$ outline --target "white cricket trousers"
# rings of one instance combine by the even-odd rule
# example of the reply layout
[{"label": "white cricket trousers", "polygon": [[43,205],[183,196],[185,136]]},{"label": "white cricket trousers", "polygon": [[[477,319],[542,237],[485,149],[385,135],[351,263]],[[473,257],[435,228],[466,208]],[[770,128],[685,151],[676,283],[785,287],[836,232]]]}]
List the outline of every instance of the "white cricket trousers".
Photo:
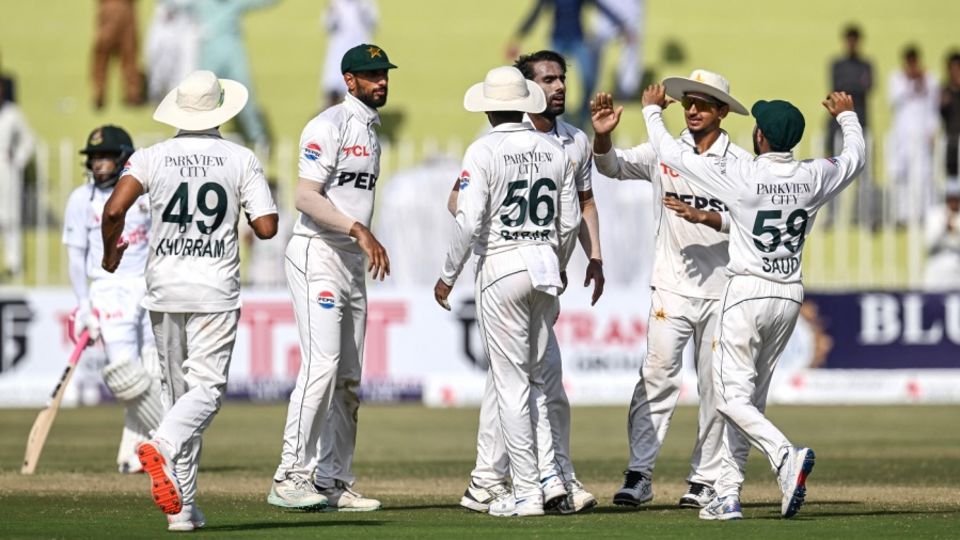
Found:
[{"label": "white cricket trousers", "polygon": [[[158,381],[161,377],[152,327],[147,311],[140,304],[146,293],[146,284],[142,276],[134,277],[115,277],[94,280],[90,285],[89,296],[92,306],[99,314],[98,320],[108,364],[116,366],[127,362],[139,364],[151,379]],[[157,427],[162,407],[155,393],[147,391],[149,395],[138,398],[151,400],[149,417],[139,413],[138,406],[131,407],[121,398],[125,406],[124,426],[118,451],[117,462],[121,467],[136,458],[136,445],[151,438],[151,434]]]},{"label": "white cricket trousers", "polygon": [[[555,334],[551,325],[549,332],[543,370],[543,387],[553,443],[554,458],[551,462],[537,456],[541,479],[558,474],[565,482],[576,478],[570,454],[570,434],[571,418],[569,402],[563,385],[562,358]],[[477,454],[476,465],[471,474],[473,481],[477,486],[488,488],[500,483],[508,478],[510,464],[503,439],[496,393],[492,372],[488,370],[484,392],[481,404],[477,442]],[[537,433],[538,439],[545,435]]]},{"label": "white cricket trousers", "polygon": [[[713,381],[713,345],[717,328],[719,301],[714,299],[687,297],[654,287],[652,291],[650,315],[648,319],[647,352],[640,369],[640,377],[635,387],[628,414],[628,434],[630,446],[630,460],[628,469],[652,476],[656,459],[661,448],[680,395],[682,376],[683,350],[692,337],[694,345],[694,359],[699,397],[698,432],[690,462],[691,466],[686,481],[713,486],[720,473],[720,449],[723,432],[722,422],[717,412]],[[745,462],[750,447],[743,442],[736,455]]]},{"label": "white cricket trousers", "polygon": [[220,407],[225,390],[240,314],[239,310],[213,313],[184,313],[150,312],[162,372],[161,401],[166,411],[154,437],[167,455],[171,456],[179,483],[184,504],[193,503],[197,490],[197,475],[201,450],[201,437]]},{"label": "white cricket trousers", "polygon": [[499,415],[501,432],[512,473],[514,493],[517,498],[542,496],[540,486],[540,464],[554,462],[553,442],[544,391],[545,356],[550,329],[556,317],[558,304],[556,297],[534,289],[522,258],[517,249],[480,258],[478,264],[475,290],[478,321],[482,343],[489,362]]},{"label": "white cricket trousers", "polygon": [[783,284],[752,276],[734,276],[727,284],[721,305],[719,351],[714,362],[714,380],[718,402],[718,411],[726,421],[725,436],[721,450],[721,473],[715,488],[719,496],[738,494],[744,479],[744,463],[736,460],[732,449],[741,434],[767,457],[775,473],[792,443],[763,415],[771,379],[778,360],[793,332],[803,299],[803,287],[801,283]]},{"label": "white cricket trousers", "polygon": [[[135,362],[141,357],[141,349],[154,347],[155,343],[151,323],[146,311],[140,304],[146,293],[146,285],[142,276],[128,278],[112,278],[95,280],[90,284],[89,295],[92,307],[98,311],[101,335],[103,341],[108,363]],[[151,366],[143,366],[152,373]]]},{"label": "white cricket trousers", "polygon": [[336,479],[351,486],[355,481],[352,465],[356,441],[360,383],[367,309],[365,279],[365,258],[363,253],[334,249],[318,238],[295,235],[287,245],[285,271],[294,306],[301,347],[301,364],[295,387],[290,397],[280,463],[274,476],[276,482],[291,477],[313,479],[318,486],[332,487]]}]

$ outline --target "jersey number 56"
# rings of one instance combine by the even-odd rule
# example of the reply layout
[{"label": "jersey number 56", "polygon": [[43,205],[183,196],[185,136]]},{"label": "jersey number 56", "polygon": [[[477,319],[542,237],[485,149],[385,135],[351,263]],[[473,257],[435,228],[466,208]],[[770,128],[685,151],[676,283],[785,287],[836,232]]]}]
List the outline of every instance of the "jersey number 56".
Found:
[{"label": "jersey number 56", "polygon": [[[533,223],[539,226],[545,226],[555,218],[555,205],[553,195],[557,188],[556,184],[551,178],[541,178],[535,181],[527,193],[522,192],[528,188],[528,180],[518,180],[509,183],[506,197],[501,206],[505,210],[500,216],[501,223],[509,227],[522,226],[526,221],[528,216]],[[517,216],[511,217],[515,212],[514,205],[518,211]],[[545,211],[541,212],[541,207],[545,207]]]}]

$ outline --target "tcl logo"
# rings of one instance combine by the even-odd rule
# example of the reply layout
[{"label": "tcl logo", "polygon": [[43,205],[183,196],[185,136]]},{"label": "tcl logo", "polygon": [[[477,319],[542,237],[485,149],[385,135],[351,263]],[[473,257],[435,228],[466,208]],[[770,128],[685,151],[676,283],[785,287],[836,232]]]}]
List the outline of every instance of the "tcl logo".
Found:
[{"label": "tcl logo", "polygon": [[360,145],[356,145],[352,146],[344,147],[343,150],[346,156],[350,156],[361,157],[369,156],[370,154],[366,146]]},{"label": "tcl logo", "polygon": [[668,175],[671,177],[676,178],[680,176],[676,171],[666,165],[662,163],[661,164],[660,163],[661,167],[663,173]]}]

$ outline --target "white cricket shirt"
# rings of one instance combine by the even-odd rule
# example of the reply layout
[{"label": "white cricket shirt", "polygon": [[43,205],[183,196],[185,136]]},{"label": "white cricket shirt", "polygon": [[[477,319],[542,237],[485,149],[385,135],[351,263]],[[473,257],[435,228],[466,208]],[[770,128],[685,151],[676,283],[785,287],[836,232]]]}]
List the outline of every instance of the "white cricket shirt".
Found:
[{"label": "white cricket shirt", "polygon": [[441,279],[450,286],[455,282],[470,254],[470,247],[479,256],[507,251],[525,245],[548,245],[556,252],[560,271],[564,269],[574,246],[580,222],[580,212],[572,162],[558,143],[526,123],[503,123],[470,145],[464,156],[457,202],[456,230],[441,272]]},{"label": "white cricket shirt", "polygon": [[135,152],[122,172],[141,182],[149,200],[153,215],[150,237],[150,251],[146,271],[147,295],[142,304],[150,311],[200,313],[212,313],[233,310],[240,307],[239,291],[240,285],[237,225],[241,207],[251,220],[277,212],[259,161],[250,150],[221,138],[215,129],[202,132],[181,132],[175,137]]},{"label": "white cricket shirt", "polygon": [[75,189],[68,199],[64,220],[64,226],[62,240],[65,245],[86,250],[85,263],[87,277],[92,280],[110,278],[114,276],[125,277],[143,277],[150,249],[148,239],[151,223],[151,213],[147,196],[140,196],[127,213],[121,239],[129,244],[116,271],[111,274],[102,268],[103,248],[101,228],[104,205],[113,191],[113,187],[105,189],[97,187],[91,182]]},{"label": "white cricket shirt", "polygon": [[801,283],[802,247],[812,227],[817,211],[851,182],[861,170],[865,162],[865,146],[862,131],[855,113],[847,111],[836,116],[843,133],[844,147],[838,157],[796,161],[791,152],[770,152],[753,159],[739,159],[733,156],[722,157],[697,155],[684,145],[677,143],[666,131],[659,106],[651,105],[643,109],[650,139],[663,163],[680,173],[691,183],[727,204],[731,218],[729,275],[750,275],[781,283]]},{"label": "white cricket shirt", "polygon": [[[622,180],[631,179],[647,180],[652,183],[654,204],[655,246],[652,269],[651,286],[688,297],[696,298],[719,299],[727,279],[723,270],[729,261],[728,248],[728,235],[706,226],[690,223],[664,207],[662,197],[674,197],[698,209],[720,212],[723,219],[727,219],[727,206],[690,181],[687,175],[662,163],[651,143],[645,143],[633,148],[595,155],[597,169],[604,175]],[[705,154],[717,158],[730,156],[749,159],[751,154],[731,142],[727,133],[723,130]],[[689,131],[685,130],[677,140],[680,145],[693,152],[695,141]]]},{"label": "white cricket shirt", "polygon": [[[367,227],[370,227],[375,201],[375,188],[379,176],[380,146],[374,124],[379,125],[380,121],[377,111],[369,107],[349,93],[342,103],[326,109],[308,123],[301,134],[299,165],[299,178],[320,183],[330,201],[339,211]],[[360,252],[355,240],[347,234],[326,229],[301,212],[294,226],[293,234],[304,236],[317,236],[332,247]]]},{"label": "white cricket shirt", "polygon": [[[541,132],[557,141],[561,145],[574,167],[574,174],[577,191],[584,192],[592,189],[592,172],[593,154],[592,145],[587,135],[581,130],[559,118],[555,119],[554,129],[548,132]],[[524,114],[524,121],[533,124],[528,115]]]}]

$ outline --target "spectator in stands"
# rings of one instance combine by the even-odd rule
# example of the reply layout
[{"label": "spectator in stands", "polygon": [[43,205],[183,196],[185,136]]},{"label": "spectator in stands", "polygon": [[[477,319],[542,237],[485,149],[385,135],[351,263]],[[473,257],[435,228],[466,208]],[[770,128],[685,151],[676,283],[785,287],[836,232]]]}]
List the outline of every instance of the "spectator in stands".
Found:
[{"label": "spectator in stands", "polygon": [[[625,39],[621,46],[615,74],[614,96],[618,99],[629,100],[638,96],[644,72],[642,31],[645,14],[645,0],[602,0],[605,5],[618,16],[633,33],[635,39]],[[600,12],[594,20],[592,49],[598,54],[621,33],[616,20],[610,18]],[[601,65],[598,57],[597,66]]]},{"label": "spectator in stands", "polygon": [[933,166],[933,139],[938,127],[937,115],[939,100],[937,79],[922,68],[918,49],[911,45],[903,51],[903,69],[892,73],[889,80],[888,98],[893,114],[892,123],[885,150],[888,181],[893,184],[894,216],[898,225],[904,225],[908,222],[918,223],[922,212],[932,203]]},{"label": "spectator in stands", "polygon": [[324,25],[327,31],[328,39],[321,85],[328,107],[340,103],[347,92],[340,66],[342,58],[346,51],[358,44],[371,42],[378,20],[378,6],[371,0],[331,0],[324,15]]},{"label": "spectator in stands", "polygon": [[22,225],[21,215],[22,203],[23,171],[34,153],[34,137],[24,117],[15,103],[3,101],[3,87],[0,85],[0,229],[3,233],[3,241],[6,265],[0,276],[4,281],[20,275],[23,270]]},{"label": "spectator in stands", "polygon": [[951,290],[960,290],[960,182],[954,181],[947,184],[944,204],[930,209],[926,212],[925,237],[927,252],[927,259],[925,271],[925,285],[927,289],[940,291]]},{"label": "spectator in stands", "polygon": [[255,97],[255,86],[252,81],[249,62],[242,33],[242,17],[247,12],[274,4],[278,0],[193,0],[191,5],[200,29],[199,69],[213,71],[219,78],[232,79],[242,84],[250,91],[247,104],[237,117],[245,140],[263,153],[269,149],[270,139],[262,111]]},{"label": "spectator in stands", "polygon": [[93,52],[92,72],[94,107],[98,110],[102,109],[105,103],[106,81],[109,61],[112,56],[119,56],[123,82],[125,104],[140,105],[144,103],[143,78],[137,66],[138,52],[138,44],[136,14],[134,0],[98,0],[97,22]]},{"label": "spectator in stands", "polygon": [[[860,28],[854,24],[850,24],[843,30],[844,53],[832,62],[830,70],[831,81],[829,91],[843,91],[854,97],[854,107],[867,141],[872,140],[868,134],[868,98],[873,86],[873,65],[861,55],[860,46],[862,36]],[[874,207],[874,183],[868,167],[857,181],[857,202],[855,215],[859,223],[873,226],[878,224],[879,209]],[[842,149],[842,135],[839,124],[832,116],[828,116],[827,129],[827,136],[825,140],[825,156],[838,156]],[[828,227],[833,226],[840,198],[830,200],[822,216],[824,225]]]},{"label": "spectator in stands", "polygon": [[958,158],[960,158],[960,120],[960,51],[955,51],[949,55],[947,63],[947,80],[941,89],[940,112],[946,137],[946,171],[948,178],[954,181],[958,181]]},{"label": "spectator in stands", "polygon": [[147,95],[150,101],[159,103],[168,92],[174,88],[190,73],[196,70],[199,41],[199,31],[191,7],[190,0],[158,0],[155,6],[153,18],[147,33],[145,45],[145,53],[147,64]]},{"label": "spectator in stands", "polygon": [[541,12],[546,8],[553,8],[553,24],[551,34],[551,49],[569,58],[574,59],[574,69],[579,72],[581,87],[580,103],[574,123],[582,127],[589,122],[589,103],[596,85],[599,73],[598,52],[592,49],[589,42],[585,37],[582,24],[582,10],[588,4],[594,4],[602,14],[612,20],[628,42],[633,43],[634,33],[624,20],[611,10],[600,0],[538,0],[507,47],[506,56],[511,62],[519,55],[520,41],[529,33]]}]

